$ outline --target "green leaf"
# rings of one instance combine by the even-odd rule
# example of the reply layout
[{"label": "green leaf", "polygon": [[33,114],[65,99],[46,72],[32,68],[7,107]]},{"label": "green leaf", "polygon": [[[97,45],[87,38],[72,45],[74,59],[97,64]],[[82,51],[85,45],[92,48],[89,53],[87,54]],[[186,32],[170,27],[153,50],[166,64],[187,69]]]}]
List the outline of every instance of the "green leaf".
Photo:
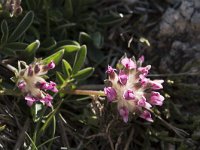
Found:
[{"label": "green leaf", "polygon": [[72,71],[72,69],[70,65],[67,61],[63,59],[62,62],[62,69],[67,80],[71,75]]},{"label": "green leaf", "polygon": [[40,129],[38,134],[39,136],[43,133],[44,133],[48,126],[50,126],[51,122],[54,117],[56,113],[59,109],[63,101],[64,100],[60,100],[60,101],[57,107],[53,110],[52,110],[51,114],[48,118]]},{"label": "green leaf", "polygon": [[36,41],[30,44],[26,47],[25,51],[28,57],[29,56],[33,56],[38,48],[39,48],[40,44],[40,42],[41,41],[37,40]]},{"label": "green leaf", "polygon": [[73,13],[73,8],[71,0],[65,0],[64,8],[65,14],[64,15],[68,18],[72,17]]},{"label": "green leaf", "polygon": [[15,57],[16,55],[15,51],[12,50],[12,49],[5,47],[7,48],[5,48],[1,51],[0,52],[5,55],[8,56],[10,56]]},{"label": "green leaf", "polygon": [[82,44],[88,43],[92,42],[92,40],[89,34],[88,34],[84,32],[80,32],[79,37],[79,42]]},{"label": "green leaf", "polygon": [[75,74],[72,76],[74,78],[78,80],[83,80],[87,78],[94,72],[94,68],[90,67],[83,69],[79,71]]},{"label": "green leaf", "polygon": [[77,73],[81,68],[83,65],[84,64],[87,52],[87,49],[85,45],[81,46],[80,50],[77,52],[74,63],[73,68],[73,74]]},{"label": "green leaf", "polygon": [[95,46],[95,47],[100,49],[102,47],[103,43],[103,37],[100,32],[95,32],[92,36],[93,42]]},{"label": "green leaf", "polygon": [[30,141],[31,141],[32,147],[34,150],[38,150],[38,149],[34,142],[27,132],[25,132],[25,133]]},{"label": "green leaf", "polygon": [[17,27],[16,28],[9,37],[8,40],[9,41],[11,42],[14,41],[18,40],[21,36],[25,33],[32,23],[34,18],[34,13],[31,11],[29,11],[24,17]]},{"label": "green leaf", "polygon": [[25,49],[28,45],[28,44],[20,42],[14,42],[6,44],[6,47],[16,51],[21,51]]},{"label": "green leaf", "polygon": [[79,50],[80,48],[80,46],[72,45],[65,45],[58,48],[59,49],[64,49],[66,53],[71,53]]},{"label": "green leaf", "polygon": [[61,60],[64,53],[64,49],[61,50],[55,53],[44,59],[43,58],[43,62],[47,64],[51,62],[51,61],[55,61],[53,62],[57,65],[60,61]]},{"label": "green leaf", "polygon": [[62,74],[60,72],[56,72],[56,81],[60,84],[62,85],[65,81]]},{"label": "green leaf", "polygon": [[57,42],[57,47],[60,47],[64,45],[75,45],[80,47],[80,44],[78,42],[71,40],[65,40]]},{"label": "green leaf", "polygon": [[1,44],[5,44],[7,41],[9,33],[8,24],[7,26],[7,21],[5,20],[3,20],[1,24],[1,31],[2,33]]},{"label": "green leaf", "polygon": [[48,51],[53,49],[54,48],[55,48],[57,43],[53,37],[50,37],[46,39],[41,43],[41,48],[40,49],[44,51]]}]

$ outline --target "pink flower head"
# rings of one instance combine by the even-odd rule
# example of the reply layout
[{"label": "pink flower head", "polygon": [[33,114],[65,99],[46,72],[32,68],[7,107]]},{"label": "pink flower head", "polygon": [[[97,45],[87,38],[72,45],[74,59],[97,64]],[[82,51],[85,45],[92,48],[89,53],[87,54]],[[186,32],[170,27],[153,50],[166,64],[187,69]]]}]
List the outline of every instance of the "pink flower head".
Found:
[{"label": "pink flower head", "polygon": [[121,85],[125,85],[126,84],[128,79],[128,75],[125,74],[125,72],[121,70],[119,73],[118,77],[119,81],[120,84],[121,82]]},{"label": "pink flower head", "polygon": [[[27,101],[28,106],[32,106],[34,103],[39,102],[43,102],[41,103],[48,105],[46,106],[51,106],[51,103],[53,98],[47,92],[47,90],[49,90],[53,92],[58,92],[58,90],[56,87],[56,83],[52,81],[51,81],[48,83],[43,77],[43,75],[47,74],[47,73],[49,69],[53,69],[55,66],[55,65],[52,60],[48,65],[44,65],[41,61],[42,60],[35,60],[34,62],[29,65],[28,65],[24,62],[20,61],[19,64],[19,69],[17,74],[18,82],[17,80],[17,85],[18,87],[25,96],[25,100]],[[21,65],[25,66],[25,68],[23,67],[25,69],[20,69],[22,68]]]},{"label": "pink flower head", "polygon": [[47,66],[48,66],[48,69],[52,69],[55,68],[55,64],[52,60]]},{"label": "pink flower head", "polygon": [[130,89],[123,92],[125,93],[123,95],[124,99],[128,100],[132,100],[135,99],[135,96],[132,90]]},{"label": "pink flower head", "polygon": [[139,67],[138,70],[140,72],[145,76],[147,75],[151,67],[151,65],[149,65],[145,67]]},{"label": "pink flower head", "polygon": [[142,118],[150,122],[153,122],[153,119],[151,117],[151,113],[149,111],[145,110],[144,111],[140,116]]},{"label": "pink flower head", "polygon": [[111,102],[115,100],[117,95],[117,94],[114,88],[110,87],[105,87],[104,90],[104,92],[107,97],[109,102]]},{"label": "pink flower head", "polygon": [[126,57],[122,59],[121,62],[123,66],[127,69],[135,69],[136,68],[136,64],[134,63],[132,59]]},{"label": "pink flower head", "polygon": [[158,90],[163,88],[162,83],[165,81],[163,80],[153,80],[149,82],[151,85],[153,90]]},{"label": "pink flower head", "polygon": [[128,118],[129,112],[127,108],[126,107],[122,107],[119,109],[119,113],[121,117],[122,117],[124,122],[127,123],[128,122]]},{"label": "pink flower head", "polygon": [[[129,114],[137,115],[146,120],[153,123],[153,119],[151,117],[151,113],[152,105],[154,105],[161,106],[163,103],[164,97],[157,92],[152,91],[157,90],[162,88],[162,86],[163,80],[153,80],[153,81],[146,77],[151,67],[150,65],[145,66],[147,67],[142,67],[142,62],[144,61],[144,57],[141,57],[136,63],[131,59],[126,57],[121,60],[121,64],[125,67],[118,67],[118,69],[117,70],[109,66],[108,65],[108,69],[106,72],[108,73],[109,77],[108,79],[110,87],[108,87],[104,88],[105,95],[107,96],[108,101],[112,102],[114,99],[117,104],[118,111],[121,117],[123,118],[124,122],[128,122],[128,118]],[[116,76],[115,78],[111,78],[110,74],[114,74]]]},{"label": "pink flower head", "polygon": [[157,105],[162,106],[163,105],[164,97],[162,95],[161,96],[159,92],[152,92],[151,94],[150,103],[153,105]]}]

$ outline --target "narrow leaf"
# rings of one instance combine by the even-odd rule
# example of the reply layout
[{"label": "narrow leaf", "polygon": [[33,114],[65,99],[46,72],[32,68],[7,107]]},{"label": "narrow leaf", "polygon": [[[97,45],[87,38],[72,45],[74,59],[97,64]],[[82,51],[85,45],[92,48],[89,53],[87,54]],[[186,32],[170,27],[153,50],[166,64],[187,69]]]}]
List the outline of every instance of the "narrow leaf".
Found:
[{"label": "narrow leaf", "polygon": [[31,11],[29,11],[24,17],[17,27],[16,28],[9,37],[8,41],[15,41],[17,40],[25,33],[32,23],[34,18],[34,13]]},{"label": "narrow leaf", "polygon": [[66,79],[67,79],[71,76],[72,70],[71,66],[67,61],[63,59],[62,62],[62,69],[64,73]]},{"label": "narrow leaf", "polygon": [[88,34],[84,32],[80,32],[79,37],[79,42],[82,44],[88,43],[92,42],[92,40],[89,34]]},{"label": "narrow leaf", "polygon": [[73,13],[73,8],[71,0],[65,0],[64,8],[65,12],[65,16],[68,18],[72,17]]},{"label": "narrow leaf", "polygon": [[28,56],[34,55],[36,51],[39,47],[40,46],[40,42],[41,41],[37,40],[36,41],[30,44],[26,47],[25,51]]},{"label": "narrow leaf", "polygon": [[40,50],[47,51],[49,51],[56,47],[56,45],[57,43],[53,37],[50,37],[46,39],[42,42],[41,41],[41,46]]},{"label": "narrow leaf", "polygon": [[66,53],[71,53],[79,50],[80,48],[80,46],[72,45],[65,45],[58,48],[59,49],[64,49]]},{"label": "narrow leaf", "polygon": [[62,58],[62,57],[64,53],[64,49],[61,50],[55,53],[44,59],[43,58],[43,62],[48,64],[49,63],[52,61],[55,61],[53,62],[57,65]]},{"label": "narrow leaf", "polygon": [[75,45],[80,47],[80,44],[78,42],[71,40],[65,40],[57,42],[57,47],[59,47],[65,45]]},{"label": "narrow leaf", "polygon": [[83,69],[79,71],[75,74],[71,77],[73,77],[78,80],[83,80],[87,78],[91,75],[92,75],[93,71],[94,73],[94,68],[90,67]]},{"label": "narrow leaf", "polygon": [[28,45],[28,44],[20,42],[14,42],[6,44],[6,47],[12,49],[16,51],[21,51],[25,49]]},{"label": "narrow leaf", "polygon": [[51,114],[48,118],[40,129],[38,134],[41,135],[43,132],[44,134],[44,131],[48,128],[46,127],[50,126],[52,120],[56,113],[59,109],[63,101],[64,100],[61,100],[58,105],[54,110],[52,110]]},{"label": "narrow leaf", "polygon": [[84,64],[87,52],[87,49],[85,45],[81,46],[80,50],[77,52],[74,63],[73,68],[73,74],[77,73],[81,68],[83,65]]},{"label": "narrow leaf", "polygon": [[8,56],[16,57],[14,56],[16,56],[16,52],[11,49],[6,47],[7,48],[5,48],[1,51],[0,52],[5,55]]},{"label": "narrow leaf", "polygon": [[9,33],[8,24],[7,26],[7,21],[5,20],[3,20],[1,24],[1,31],[2,33],[1,44],[5,44],[7,41]]},{"label": "narrow leaf", "polygon": [[56,72],[56,81],[60,84],[62,85],[65,81],[62,74],[60,72]]},{"label": "narrow leaf", "polygon": [[33,149],[35,150],[39,150],[38,149],[34,142],[27,132],[25,132],[25,133],[30,141],[31,141]]}]

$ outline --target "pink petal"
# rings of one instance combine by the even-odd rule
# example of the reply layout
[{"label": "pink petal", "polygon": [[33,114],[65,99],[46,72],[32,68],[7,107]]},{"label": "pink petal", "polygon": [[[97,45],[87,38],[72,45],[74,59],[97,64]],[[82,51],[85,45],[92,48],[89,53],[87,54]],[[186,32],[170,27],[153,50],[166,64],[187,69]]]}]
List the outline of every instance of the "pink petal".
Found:
[{"label": "pink petal", "polygon": [[36,64],[34,68],[35,75],[36,74],[40,72],[40,68],[38,64]]},{"label": "pink petal", "polygon": [[135,96],[132,90],[130,89],[123,92],[125,93],[123,95],[124,99],[128,100],[132,100],[135,99]]},{"label": "pink petal", "polygon": [[145,107],[146,103],[146,99],[143,95],[142,97],[137,103],[139,106],[144,107]]},{"label": "pink petal", "polygon": [[126,75],[124,71],[120,70],[118,77],[119,81],[119,83],[123,84],[121,85],[126,85],[128,79],[128,75]]},{"label": "pink petal", "polygon": [[18,86],[19,89],[22,90],[25,88],[26,84],[26,82],[24,81],[20,81],[17,86]]},{"label": "pink petal", "polygon": [[33,76],[33,70],[31,66],[29,66],[28,69],[28,76]]},{"label": "pink petal", "polygon": [[47,65],[48,69],[52,69],[55,68],[55,63],[52,61]]},{"label": "pink petal", "polygon": [[27,100],[27,104],[30,108],[36,100],[35,98],[30,95],[27,95],[25,98],[26,102]]},{"label": "pink petal", "polygon": [[140,74],[139,76],[141,85],[144,86],[146,86],[149,82],[151,80],[145,77],[143,76],[145,75]]},{"label": "pink petal", "polygon": [[163,80],[153,80],[148,83],[150,83],[153,90],[158,90],[163,88],[162,83],[165,81]]},{"label": "pink petal", "polygon": [[162,106],[163,105],[164,97],[162,95],[161,96],[159,92],[152,92],[151,94],[150,103],[153,105],[157,105]]},{"label": "pink petal", "polygon": [[146,110],[139,116],[142,118],[150,122],[153,122],[153,119],[151,117],[151,113]]},{"label": "pink petal", "polygon": [[123,58],[121,61],[122,65],[127,69],[135,69],[136,68],[136,64],[132,61],[134,60],[130,60],[132,59],[125,57],[127,58]]},{"label": "pink petal", "polygon": [[151,67],[151,65],[149,65],[145,67],[139,67],[138,70],[140,72],[145,76],[147,75]]},{"label": "pink petal", "polygon": [[105,95],[106,95],[109,102],[111,102],[116,99],[117,95],[117,94],[114,88],[110,87],[105,87],[104,90]]},{"label": "pink petal", "polygon": [[115,72],[117,70],[115,69],[114,69],[110,66],[108,64],[108,67],[106,73],[111,74]]}]

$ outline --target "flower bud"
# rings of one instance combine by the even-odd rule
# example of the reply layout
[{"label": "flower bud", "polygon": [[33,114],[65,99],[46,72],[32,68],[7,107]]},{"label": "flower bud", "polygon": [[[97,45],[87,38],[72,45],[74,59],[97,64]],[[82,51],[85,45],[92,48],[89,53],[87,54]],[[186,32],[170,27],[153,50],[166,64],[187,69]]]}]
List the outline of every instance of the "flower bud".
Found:
[{"label": "flower bud", "polygon": [[114,88],[110,87],[106,87],[105,86],[104,91],[108,99],[108,101],[112,102],[113,101],[117,98],[116,97],[117,94]]},{"label": "flower bud", "polygon": [[55,63],[52,61],[47,65],[48,69],[52,69],[55,68]]},{"label": "flower bud", "polygon": [[135,69],[136,67],[136,66],[135,62],[132,62],[134,61],[129,58],[126,57],[121,60],[121,64],[127,69]]},{"label": "flower bud", "polygon": [[165,81],[163,80],[153,80],[149,82],[151,85],[153,90],[158,90],[163,88],[162,83]]},{"label": "flower bud", "polygon": [[146,110],[139,116],[142,118],[150,122],[153,122],[153,119],[151,117],[151,113]]},{"label": "flower bud", "polygon": [[151,67],[151,65],[149,65],[145,67],[139,67],[138,70],[140,72],[145,76],[147,75]]},{"label": "flower bud", "polygon": [[161,96],[159,92],[152,92],[151,94],[150,103],[153,105],[157,105],[162,106],[163,105],[164,97],[162,95]]},{"label": "flower bud", "polygon": [[129,100],[134,100],[135,98],[135,96],[132,90],[130,89],[126,91],[125,91],[123,95],[124,99]]},{"label": "flower bud", "polygon": [[118,76],[119,82],[121,85],[125,85],[126,84],[128,79],[128,75],[126,75],[124,71],[120,71]]}]

